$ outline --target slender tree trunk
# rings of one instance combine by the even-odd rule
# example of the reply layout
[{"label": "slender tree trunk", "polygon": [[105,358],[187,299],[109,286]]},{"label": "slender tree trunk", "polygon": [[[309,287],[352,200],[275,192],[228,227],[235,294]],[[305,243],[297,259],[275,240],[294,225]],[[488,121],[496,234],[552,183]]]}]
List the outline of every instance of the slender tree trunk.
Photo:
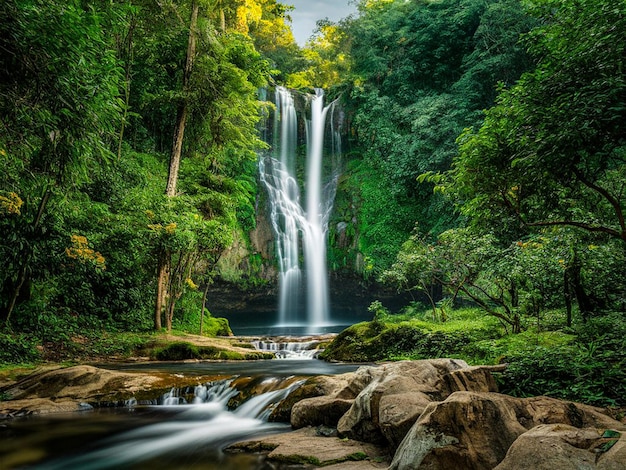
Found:
[{"label": "slender tree trunk", "polygon": [[206,301],[210,284],[211,283],[207,282],[203,295],[202,302],[201,313],[200,324],[199,335],[202,336],[203,334],[203,324],[206,307]]},{"label": "slender tree trunk", "polygon": [[[174,133],[167,184],[165,193],[167,197],[174,197],[176,193],[177,183],[188,111],[187,99],[184,95],[177,109],[177,120]],[[168,332],[171,328],[171,316],[173,312],[174,302],[170,298],[170,304],[165,300],[171,280],[169,275],[171,268],[171,253],[164,252],[160,258],[157,273],[157,289],[155,307],[155,329],[160,329],[163,310],[168,306],[166,313],[166,319]],[[183,91],[185,96],[188,89],[196,47],[196,34],[199,5],[195,0],[192,5],[192,10],[187,52],[183,74]]]},{"label": "slender tree trunk", "polygon": [[159,255],[157,266],[157,291],[155,305],[155,312],[154,325],[156,332],[162,329],[162,318],[167,302],[168,283],[170,264],[170,256],[169,252],[164,252]]},{"label": "slender tree trunk", "polygon": [[[188,112],[188,103],[186,97],[183,97],[178,107],[177,114],[177,120],[174,134],[166,192],[167,196],[171,197],[176,194],[176,190],[184,137],[186,123]],[[196,36],[195,31],[197,26],[198,8],[198,3],[193,1],[191,21],[187,52],[183,76],[183,91],[187,92],[192,69],[196,46]]]}]

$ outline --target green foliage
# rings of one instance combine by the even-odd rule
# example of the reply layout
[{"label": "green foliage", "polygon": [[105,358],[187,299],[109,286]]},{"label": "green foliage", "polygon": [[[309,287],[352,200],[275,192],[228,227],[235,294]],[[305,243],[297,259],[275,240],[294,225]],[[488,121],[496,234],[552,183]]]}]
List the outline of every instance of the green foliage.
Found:
[{"label": "green foliage", "polygon": [[626,78],[619,63],[623,54],[624,35],[626,18],[623,2],[614,0],[599,1],[570,0],[563,2],[541,2],[533,11],[545,22],[542,27],[534,29],[527,39],[531,52],[540,59],[537,68],[523,75],[516,85],[501,91],[496,106],[487,111],[484,124],[476,131],[469,130],[460,139],[460,152],[452,173],[453,190],[463,202],[463,212],[480,225],[504,226],[510,231],[515,226],[570,226],[624,240],[622,184],[625,168],[623,134],[626,114],[623,106]]},{"label": "green foliage", "polygon": [[359,250],[371,260],[376,276],[391,265],[402,244],[410,235],[417,220],[425,233],[434,236],[459,224],[454,207],[438,193],[433,193],[434,184],[416,181],[420,174],[447,170],[458,150],[455,138],[467,127],[481,123],[481,109],[492,104],[497,82],[512,83],[530,64],[525,51],[517,44],[520,35],[528,31],[535,23],[524,11],[520,3],[512,0],[489,2],[470,0],[448,0],[440,2],[359,2],[360,15],[344,24],[346,33],[351,39],[350,55],[352,60],[349,84],[345,86],[346,106],[352,118],[352,133],[362,159],[353,176],[360,204],[358,209],[359,231]]},{"label": "green foliage", "polygon": [[0,332],[0,363],[11,364],[34,362],[40,359],[40,354],[36,347],[36,342],[31,338],[25,335],[19,334],[8,334]]},{"label": "green foliage", "polygon": [[522,318],[529,316],[538,317],[544,309],[562,304],[564,297],[559,295],[564,289],[564,272],[569,261],[570,254],[566,236],[558,232],[547,232],[542,235],[508,245],[502,244],[494,236],[477,234],[468,229],[455,229],[442,233],[435,244],[429,243],[418,235],[414,235],[403,246],[394,265],[382,275],[382,279],[386,282],[395,284],[399,289],[417,290],[428,294],[433,284],[440,284],[452,298],[460,296],[479,305],[488,313],[499,319],[516,333],[522,329]]},{"label": "green foliage", "polygon": [[501,392],[519,396],[546,395],[601,406],[624,406],[626,393],[626,376],[625,372],[626,358],[623,352],[625,338],[601,337],[585,344],[584,338],[579,338],[574,345],[562,347],[538,347],[532,350],[506,356],[502,359],[508,363],[508,367],[499,380]]},{"label": "green foliage", "polygon": [[446,333],[439,331],[429,331],[409,321],[395,324],[384,323],[379,320],[356,324],[341,332],[325,350],[320,357],[324,359],[354,362],[365,362],[395,359],[420,359],[457,356],[469,341],[467,334],[461,331],[450,332]]}]

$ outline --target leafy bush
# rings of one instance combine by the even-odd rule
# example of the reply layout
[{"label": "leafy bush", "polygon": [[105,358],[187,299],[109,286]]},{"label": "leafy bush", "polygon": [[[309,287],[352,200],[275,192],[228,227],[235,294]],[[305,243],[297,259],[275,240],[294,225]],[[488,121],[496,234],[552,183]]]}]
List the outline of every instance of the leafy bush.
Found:
[{"label": "leafy bush", "polygon": [[36,343],[31,339],[23,335],[13,335],[2,333],[0,333],[0,363],[14,364],[35,361],[41,359],[39,351],[36,348]]},{"label": "leafy bush", "polygon": [[613,314],[592,320],[580,326],[579,335],[572,344],[555,347],[537,347],[527,352],[515,353],[503,358],[510,365],[500,378],[502,392],[520,396],[535,395],[545,395],[574,400],[599,406],[626,406],[626,329],[621,320],[622,314]]}]

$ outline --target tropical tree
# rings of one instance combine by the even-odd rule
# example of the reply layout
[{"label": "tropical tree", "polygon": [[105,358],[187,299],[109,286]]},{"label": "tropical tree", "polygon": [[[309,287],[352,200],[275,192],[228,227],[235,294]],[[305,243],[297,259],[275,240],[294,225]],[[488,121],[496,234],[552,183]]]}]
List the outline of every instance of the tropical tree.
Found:
[{"label": "tropical tree", "polygon": [[359,15],[344,24],[350,47],[350,83],[345,88],[352,134],[362,160],[351,167],[355,178],[366,179],[361,192],[359,243],[363,254],[373,259],[378,270],[390,266],[403,241],[409,237],[416,220],[423,231],[434,236],[459,224],[453,205],[433,191],[433,184],[416,181],[420,174],[448,170],[458,150],[457,138],[465,128],[481,124],[483,109],[493,104],[497,82],[511,84],[531,64],[524,50],[518,43],[519,37],[536,23],[517,0],[490,2],[470,0],[446,0],[439,2],[407,2],[396,0],[380,2],[363,1],[358,4]]},{"label": "tropical tree", "polygon": [[2,217],[2,243],[12,245],[2,250],[9,255],[2,258],[2,317],[8,323],[18,301],[29,296],[29,279],[33,274],[31,267],[34,258],[40,256],[39,245],[47,228],[49,211],[63,196],[64,192],[89,179],[90,169],[111,157],[111,144],[120,117],[119,94],[121,78],[114,53],[101,27],[102,18],[112,14],[117,7],[109,5],[107,10],[84,8],[81,2],[29,1],[9,0],[0,7],[0,48],[4,51],[0,57],[0,103],[2,126],[0,137],[1,186],[15,206],[18,198],[24,202],[18,215],[14,210],[11,217]]},{"label": "tropical tree", "polygon": [[620,0],[569,0],[562,2],[545,1],[536,6],[535,13],[542,16],[546,24],[529,35],[530,50],[540,60],[536,70],[526,73],[515,86],[501,92],[496,106],[487,112],[484,124],[476,131],[469,130],[460,139],[460,153],[451,176],[459,198],[464,201],[463,210],[474,219],[500,225],[505,219],[512,231],[516,225],[526,227],[568,226],[626,241],[624,185],[626,174],[626,143],[623,130],[626,124],[626,77],[622,65],[626,49],[626,9]]}]

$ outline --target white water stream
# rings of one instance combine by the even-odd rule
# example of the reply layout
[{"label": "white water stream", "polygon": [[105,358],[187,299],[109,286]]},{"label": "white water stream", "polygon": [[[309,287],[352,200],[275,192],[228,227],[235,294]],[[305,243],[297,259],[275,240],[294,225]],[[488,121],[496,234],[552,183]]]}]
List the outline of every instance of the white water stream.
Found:
[{"label": "white water stream", "polygon": [[[293,93],[282,87],[276,87],[276,110],[274,120],[274,153],[259,160],[260,177],[268,191],[271,221],[276,238],[277,255],[279,262],[279,326],[306,326],[311,334],[330,323],[330,316],[326,256],[328,225],[337,183],[337,175],[333,172],[327,182],[323,180],[323,160],[325,151],[326,117],[333,105],[324,106],[324,92],[318,88],[315,95],[308,96],[310,107],[310,119],[305,119],[306,139],[306,161],[305,184],[299,184],[297,175],[298,169],[298,119]],[[301,311],[299,294],[302,286],[301,256],[303,261],[306,284],[306,303],[305,316]],[[335,131],[331,118],[331,154],[335,158],[340,147],[339,133]],[[301,202],[301,193],[305,194],[305,202]]]},{"label": "white water stream", "polygon": [[[265,387],[270,390],[251,397],[233,410],[228,409],[229,400],[241,393],[233,386],[234,378],[196,386],[190,401],[182,396],[182,391],[174,388],[158,399],[158,405],[146,405],[156,413],[165,413],[162,420],[121,433],[97,442],[93,449],[79,454],[38,464],[35,468],[42,470],[88,470],[156,468],[193,468],[190,463],[175,457],[180,454],[188,455],[195,449],[200,452],[218,452],[223,445],[247,436],[289,429],[286,425],[267,421],[272,409],[292,391],[304,382],[274,378],[266,380]],[[130,401],[131,411],[137,407],[137,411],[147,407]],[[167,459],[173,458],[176,463],[168,464]]]}]

